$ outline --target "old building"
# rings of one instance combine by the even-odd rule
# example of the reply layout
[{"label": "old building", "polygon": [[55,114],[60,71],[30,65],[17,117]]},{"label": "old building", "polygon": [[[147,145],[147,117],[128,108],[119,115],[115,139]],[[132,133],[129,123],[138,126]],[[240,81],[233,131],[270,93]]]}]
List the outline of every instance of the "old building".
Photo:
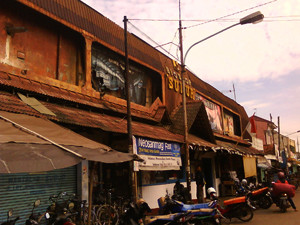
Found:
[{"label": "old building", "polygon": [[[58,1],[19,0],[13,1],[5,0],[0,2],[0,99],[0,109],[1,123],[8,127],[15,125],[17,129],[12,129],[0,141],[0,188],[6,189],[5,200],[13,205],[20,214],[25,215],[24,208],[36,198],[42,198],[45,202],[51,192],[67,191],[75,192],[86,200],[88,193],[88,175],[91,162],[97,162],[95,181],[95,189],[110,186],[118,187],[122,195],[131,195],[130,180],[132,169],[129,162],[134,156],[128,153],[127,109],[125,79],[124,73],[125,69],[124,30],[101,14],[78,0]],[[138,192],[153,208],[157,207],[156,199],[165,194],[166,189],[172,191],[175,181],[186,182],[185,167],[186,157],[182,148],[183,138],[182,81],[178,63],[155,49],[134,35],[128,33],[129,69],[133,144],[133,151],[146,161],[134,164],[133,168],[137,173],[136,179]],[[188,81],[186,85],[188,120],[188,139],[192,177],[196,166],[200,164],[203,168],[206,179],[206,186],[213,186],[225,194],[231,191],[232,185],[229,175],[241,177],[256,175],[255,155],[260,154],[248,141],[244,140],[248,117],[243,107],[191,73],[187,71]],[[3,149],[13,150],[10,142],[21,144],[13,147],[15,152],[40,156],[33,158],[11,154],[9,158]],[[30,133],[22,139],[15,138],[22,130]],[[52,158],[43,151],[43,147],[51,153],[56,152],[57,156]],[[192,198],[195,199],[196,187],[192,180]],[[51,166],[43,167],[45,158],[50,162]],[[13,195],[18,195],[21,201],[13,201]],[[0,217],[3,221],[6,213],[1,210]],[[61,154],[62,149],[67,150],[69,154]],[[23,163],[31,166],[15,166]],[[95,154],[96,149],[104,152]],[[37,148],[41,148],[37,153],[33,150]],[[33,134],[39,138],[32,138]]]}]

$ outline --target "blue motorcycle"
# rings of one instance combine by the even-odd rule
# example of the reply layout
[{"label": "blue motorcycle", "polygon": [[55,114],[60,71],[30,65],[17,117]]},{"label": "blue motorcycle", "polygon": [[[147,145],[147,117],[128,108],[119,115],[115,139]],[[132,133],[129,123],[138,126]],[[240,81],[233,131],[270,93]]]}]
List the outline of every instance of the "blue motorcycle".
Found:
[{"label": "blue motorcycle", "polygon": [[175,213],[188,213],[192,216],[191,221],[191,223],[193,223],[197,225],[204,224],[208,224],[215,225],[220,224],[220,219],[222,216],[218,209],[217,208],[217,201],[215,200],[208,203],[194,204],[185,204],[181,202],[171,199],[167,196],[166,197],[162,197],[158,199],[158,203],[160,211],[159,210],[160,213],[165,215]]}]

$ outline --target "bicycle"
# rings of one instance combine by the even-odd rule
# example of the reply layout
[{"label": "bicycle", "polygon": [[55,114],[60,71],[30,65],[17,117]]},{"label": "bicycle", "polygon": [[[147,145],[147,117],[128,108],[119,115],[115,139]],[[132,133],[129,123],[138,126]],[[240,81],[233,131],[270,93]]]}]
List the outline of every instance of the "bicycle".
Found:
[{"label": "bicycle", "polygon": [[[97,212],[100,207],[100,205],[92,205],[91,214],[91,225],[101,225],[100,221],[97,215]],[[81,204],[82,204],[81,213],[81,221],[82,221],[84,225],[88,224],[88,209],[87,204],[85,199]]]},{"label": "bicycle", "polygon": [[100,225],[117,225],[119,221],[119,215],[116,204],[112,202],[112,189],[108,189],[107,192],[105,203],[99,207],[99,208],[97,211],[97,216],[100,222]]}]

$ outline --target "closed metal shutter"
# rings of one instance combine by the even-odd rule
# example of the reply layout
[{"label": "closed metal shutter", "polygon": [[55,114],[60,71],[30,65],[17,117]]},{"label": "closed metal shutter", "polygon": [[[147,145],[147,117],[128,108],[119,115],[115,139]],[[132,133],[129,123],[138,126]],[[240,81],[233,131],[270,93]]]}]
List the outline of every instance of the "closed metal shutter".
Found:
[{"label": "closed metal shutter", "polygon": [[18,220],[16,224],[24,224],[31,213],[32,207],[35,200],[40,199],[41,203],[35,211],[37,213],[43,213],[50,204],[49,197],[51,195],[57,195],[59,192],[76,193],[77,187],[77,173],[76,166],[47,172],[30,174],[26,173],[10,174],[0,174],[0,223],[7,221],[7,213],[9,209],[13,209],[13,218],[20,215],[20,220]]}]

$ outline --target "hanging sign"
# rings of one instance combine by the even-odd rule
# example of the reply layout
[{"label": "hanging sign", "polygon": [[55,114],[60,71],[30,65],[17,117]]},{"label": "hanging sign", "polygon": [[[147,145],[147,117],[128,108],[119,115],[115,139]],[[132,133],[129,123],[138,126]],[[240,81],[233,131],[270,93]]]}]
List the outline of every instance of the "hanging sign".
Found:
[{"label": "hanging sign", "polygon": [[135,154],[145,160],[142,162],[135,162],[135,171],[142,170],[150,170],[154,171],[159,170],[180,170],[180,166],[182,165],[180,151],[180,144],[173,142],[167,142],[147,139],[139,137],[133,137],[133,150]]}]

